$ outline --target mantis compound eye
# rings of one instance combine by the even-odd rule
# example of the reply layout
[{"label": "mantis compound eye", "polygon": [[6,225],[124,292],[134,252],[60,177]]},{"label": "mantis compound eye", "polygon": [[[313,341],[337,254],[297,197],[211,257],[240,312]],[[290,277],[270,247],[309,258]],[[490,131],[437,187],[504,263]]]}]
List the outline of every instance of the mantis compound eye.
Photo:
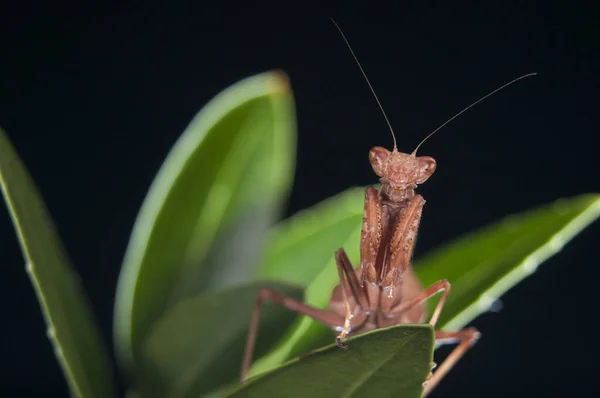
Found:
[{"label": "mantis compound eye", "polygon": [[417,183],[420,184],[426,181],[434,172],[436,168],[436,161],[430,157],[424,156],[418,158],[418,176]]},{"label": "mantis compound eye", "polygon": [[374,171],[379,177],[383,177],[385,167],[384,166],[390,155],[390,151],[382,147],[373,147],[369,153],[369,160]]}]

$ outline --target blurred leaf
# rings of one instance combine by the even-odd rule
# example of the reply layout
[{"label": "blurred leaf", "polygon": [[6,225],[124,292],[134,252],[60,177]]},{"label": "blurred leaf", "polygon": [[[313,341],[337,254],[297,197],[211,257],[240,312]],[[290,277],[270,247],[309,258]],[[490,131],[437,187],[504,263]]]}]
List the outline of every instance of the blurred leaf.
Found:
[{"label": "blurred leaf", "polygon": [[[251,316],[258,292],[263,286],[273,289],[302,301],[302,289],[281,283],[256,282],[251,284],[198,295],[181,301],[170,310],[152,327],[143,348],[144,382],[150,384],[145,386],[144,391],[151,391],[143,396],[169,397],[173,398],[196,397],[209,393],[238,379]],[[255,348],[255,355],[261,355],[274,343],[291,324],[296,316],[294,312],[266,301],[262,306],[261,321]]]},{"label": "blurred leaf", "polygon": [[54,347],[57,358],[62,368],[73,396],[80,397],[107,397],[115,395],[114,384],[108,356],[95,323],[90,305],[80,284],[78,276],[72,270],[65,252],[53,226],[51,218],[32,180],[3,130],[0,128],[0,183],[26,262],[26,269],[32,282],[48,328],[47,334]]},{"label": "blurred leaf", "polygon": [[428,325],[401,325],[390,328],[377,330],[347,339],[348,349],[341,349],[334,345],[318,350],[299,360],[295,360],[260,377],[250,380],[229,397],[307,397],[315,398],[344,397],[421,397],[423,385],[430,371],[433,357],[433,329]]},{"label": "blurred leaf", "polygon": [[280,71],[258,75],[241,81],[222,92],[205,106],[194,119],[172,149],[156,177],[138,215],[124,261],[118,284],[115,313],[115,339],[118,356],[123,367],[130,372],[148,330],[161,314],[180,300],[205,290],[232,285],[250,279],[262,246],[263,232],[274,220],[288,192],[293,174],[295,137],[292,95],[287,78]]},{"label": "blurred leaf", "polygon": [[[553,254],[600,215],[600,195],[583,195],[573,198],[560,200],[533,210],[510,216],[503,220],[469,234],[431,253],[416,264],[415,271],[425,286],[442,279],[448,279],[453,285],[437,327],[449,330],[459,329],[489,307],[505,291],[534,271],[540,263]],[[306,302],[320,308],[326,308],[333,288],[338,282],[333,253],[335,242],[327,242],[332,249],[329,260],[320,271],[312,263],[310,241],[307,236],[318,235],[322,241],[327,239],[327,232],[332,225],[331,219],[344,220],[344,228],[340,228],[339,235],[347,234],[348,238],[343,245],[354,266],[358,265],[362,206],[355,203],[363,199],[363,191],[353,189],[310,209],[299,213],[280,225],[280,231],[285,237],[274,239],[269,249],[279,261],[277,268],[269,263],[262,269],[266,276],[275,279],[281,278],[289,282],[309,282],[305,295]],[[251,368],[250,376],[270,370],[288,360],[318,346],[326,339],[334,338],[328,329],[307,317],[301,317],[286,333],[284,337],[270,353],[257,360]],[[308,266],[304,268],[294,259],[297,254]],[[355,209],[341,204],[354,202]],[[323,261],[319,252],[314,261]],[[305,275],[298,275],[297,269],[303,270]]]},{"label": "blurred leaf", "polygon": [[335,251],[345,243],[362,220],[363,210],[364,190],[360,188],[353,188],[326,200],[309,209],[300,211],[292,217],[280,223],[269,231],[269,239],[265,256],[258,271],[258,278],[263,279],[271,279],[287,281],[305,286],[314,281],[323,270],[325,264],[330,262],[333,257]]}]

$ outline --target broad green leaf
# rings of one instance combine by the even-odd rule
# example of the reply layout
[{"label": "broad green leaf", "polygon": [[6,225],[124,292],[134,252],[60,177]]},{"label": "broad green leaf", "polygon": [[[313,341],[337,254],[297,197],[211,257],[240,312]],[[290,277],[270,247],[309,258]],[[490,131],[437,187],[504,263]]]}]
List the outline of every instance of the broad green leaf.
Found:
[{"label": "broad green leaf", "polygon": [[[415,271],[425,286],[441,279],[448,279],[453,286],[437,326],[449,330],[459,329],[489,307],[496,298],[535,270],[540,263],[553,254],[600,215],[600,195],[583,195],[566,199],[512,216],[460,238],[416,262]],[[280,277],[290,282],[303,282],[312,279],[305,293],[306,301],[315,307],[326,308],[333,286],[339,282],[332,253],[330,260],[318,274],[308,267],[307,274],[300,277],[286,269],[299,266],[295,263],[283,261],[288,256],[283,252],[302,253],[306,262],[311,262],[308,235],[320,230],[327,231],[329,222],[319,227],[319,220],[328,220],[328,213],[335,214],[341,219],[353,220],[354,225],[347,225],[348,240],[343,245],[355,267],[359,259],[360,225],[361,216],[349,209],[344,213],[335,201],[329,200],[330,206],[317,205],[315,213],[308,209],[282,224],[282,230],[286,232],[286,246],[273,241],[271,250],[282,250],[278,255],[280,268],[272,267],[268,276],[274,279]],[[332,335],[327,329],[307,317],[302,317],[288,330],[286,335],[271,352],[258,360],[251,369],[252,376],[272,369],[287,360],[317,346]],[[348,203],[361,200],[363,194],[355,189],[338,196]]]},{"label": "broad green leaf", "polygon": [[276,219],[280,205],[287,195],[293,173],[295,139],[293,101],[287,78],[281,72],[270,72],[245,79],[225,90],[208,103],[192,121],[170,152],[155,179],[138,215],[124,260],[118,284],[115,313],[115,339],[118,357],[125,370],[131,372],[147,331],[164,312],[180,300],[206,290],[236,284],[250,279],[262,247],[263,232]]},{"label": "broad green leaf", "polygon": [[76,397],[109,397],[115,395],[114,384],[108,356],[95,323],[90,305],[77,276],[71,268],[68,257],[55,230],[50,216],[32,180],[5,133],[0,128],[0,183],[26,262],[26,270],[32,282],[48,328],[48,336],[55,349],[55,353],[64,373],[72,395]]},{"label": "broad green leaf", "polygon": [[[336,250],[344,244],[360,224],[363,213],[364,189],[360,188],[354,188],[326,200],[309,209],[302,210],[289,219],[280,223],[269,231],[269,238],[266,253],[257,274],[259,279],[273,279],[287,281],[305,286],[312,282],[323,269],[325,264],[330,262]],[[351,246],[356,242],[352,241]]]},{"label": "broad green leaf", "polygon": [[493,224],[463,236],[429,253],[418,261],[415,268],[418,275],[425,286],[441,279],[449,280],[452,286],[438,324],[440,328],[447,330],[458,330],[482,313],[488,311],[497,298],[526,277],[534,273],[541,263],[561,250],[563,246],[600,216],[600,194],[587,194],[567,199],[562,199],[529,211],[509,216]]},{"label": "broad green leaf", "polygon": [[390,328],[377,330],[348,339],[348,349],[341,349],[334,345],[318,350],[299,360],[295,360],[273,371],[255,379],[250,380],[229,397],[259,397],[263,398],[284,396],[289,398],[300,397],[322,398],[337,397],[390,397],[417,398],[421,396],[424,384],[430,371],[433,357],[433,329],[428,325],[401,325]]},{"label": "broad green leaf", "polygon": [[[181,301],[169,310],[151,329],[143,348],[143,380],[138,380],[142,391],[147,391],[144,396],[168,397],[175,398],[196,397],[209,393],[238,379],[251,316],[259,289],[265,286],[302,301],[302,289],[281,283],[256,282],[254,283],[221,290],[215,292],[201,293],[195,296]],[[286,308],[265,301],[262,308],[260,325],[254,355],[261,355],[276,341],[291,324],[297,315]]]}]

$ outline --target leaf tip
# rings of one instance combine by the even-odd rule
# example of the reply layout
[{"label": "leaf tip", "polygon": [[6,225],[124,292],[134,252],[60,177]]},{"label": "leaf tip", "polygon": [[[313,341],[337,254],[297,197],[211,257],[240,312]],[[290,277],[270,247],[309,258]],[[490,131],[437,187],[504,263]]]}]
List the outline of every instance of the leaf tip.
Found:
[{"label": "leaf tip", "polygon": [[274,70],[269,72],[268,81],[268,86],[270,90],[275,93],[281,93],[285,92],[290,91],[290,80],[288,76],[284,71],[280,70]]}]

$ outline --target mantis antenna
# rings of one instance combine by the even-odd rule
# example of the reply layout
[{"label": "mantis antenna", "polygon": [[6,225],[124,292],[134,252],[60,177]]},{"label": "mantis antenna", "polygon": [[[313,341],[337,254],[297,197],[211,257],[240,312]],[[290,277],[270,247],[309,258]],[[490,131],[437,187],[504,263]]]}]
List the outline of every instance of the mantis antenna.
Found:
[{"label": "mantis antenna", "polygon": [[468,106],[453,116],[437,128],[423,139],[418,145],[412,153],[413,156],[416,156],[416,152],[423,143],[433,135],[456,118],[474,106],[491,96],[512,84],[522,79],[533,76],[538,74],[534,72],[518,77],[487,94],[478,100],[472,103]]},{"label": "mantis antenna", "polygon": [[[468,110],[496,93],[518,81],[538,74],[534,72],[518,77],[487,94],[471,104],[453,116],[429,134],[420,142],[412,153],[414,157],[421,145],[437,132],[459,116]],[[341,35],[359,68],[373,95],[384,117],[393,138],[394,146],[393,151],[397,151],[396,137],[388,117],[372,85],[360,63],[344,33],[332,17],[331,20]]]},{"label": "mantis antenna", "polygon": [[389,120],[382,106],[378,97],[361,65],[350,44],[343,32],[339,26],[332,17],[331,20],[341,35],[352,55],[359,68],[369,87],[384,117],[387,124],[392,135],[394,144],[393,151],[397,151],[396,138],[393,129]]}]

